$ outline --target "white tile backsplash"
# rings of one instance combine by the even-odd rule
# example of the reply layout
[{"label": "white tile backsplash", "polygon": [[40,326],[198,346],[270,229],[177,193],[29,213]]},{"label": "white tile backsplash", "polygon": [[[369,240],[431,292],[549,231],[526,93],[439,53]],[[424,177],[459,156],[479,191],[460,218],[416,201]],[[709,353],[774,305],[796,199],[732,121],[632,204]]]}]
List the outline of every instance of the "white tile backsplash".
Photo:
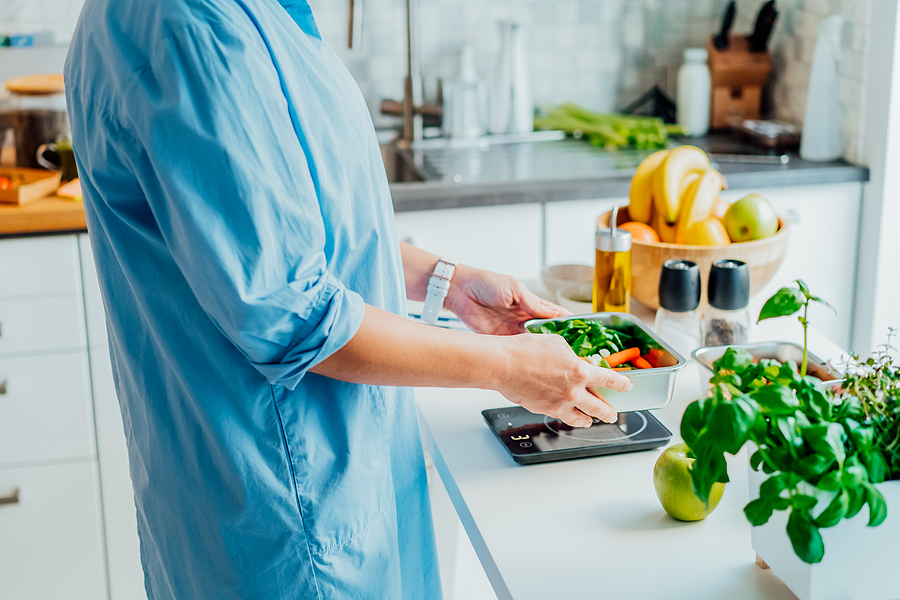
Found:
[{"label": "white tile backsplash", "polygon": [[[682,48],[705,45],[709,35],[717,30],[727,0],[419,0],[421,66],[426,88],[433,96],[437,78],[454,79],[462,44],[470,44],[475,48],[480,76],[490,81],[499,47],[498,21],[512,19],[523,24],[536,105],[574,100],[601,111],[622,108],[657,82],[674,97],[675,74],[682,61]],[[779,17],[771,44],[775,68],[771,96],[776,117],[797,123],[802,123],[810,68],[819,21],[830,14],[842,14],[846,21],[842,37],[845,55],[840,71],[841,99],[849,158],[854,159],[865,71],[868,0],[778,0]],[[405,74],[405,0],[356,0],[363,2],[363,47],[352,51],[346,49],[348,6],[347,0],[310,0],[322,33],[357,79],[378,125],[396,124],[396,119],[381,116],[377,111],[382,98],[401,99]],[[0,33],[17,34],[51,30],[57,43],[68,43],[84,0],[0,0]],[[762,0],[737,0],[738,13],[733,32],[744,33],[752,29]]]}]

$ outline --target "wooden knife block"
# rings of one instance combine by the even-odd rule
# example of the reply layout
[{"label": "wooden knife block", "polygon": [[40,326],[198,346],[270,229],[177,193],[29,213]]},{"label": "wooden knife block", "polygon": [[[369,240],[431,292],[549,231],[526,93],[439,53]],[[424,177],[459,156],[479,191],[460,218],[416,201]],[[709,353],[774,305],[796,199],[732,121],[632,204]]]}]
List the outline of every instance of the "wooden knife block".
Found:
[{"label": "wooden knife block", "polygon": [[710,124],[713,129],[730,128],[732,118],[749,119],[758,119],[760,115],[760,107],[763,87],[771,70],[772,62],[768,52],[749,52],[749,44],[746,36],[731,36],[729,48],[722,50],[716,49],[711,40],[708,44],[708,61],[711,78],[712,90]]}]

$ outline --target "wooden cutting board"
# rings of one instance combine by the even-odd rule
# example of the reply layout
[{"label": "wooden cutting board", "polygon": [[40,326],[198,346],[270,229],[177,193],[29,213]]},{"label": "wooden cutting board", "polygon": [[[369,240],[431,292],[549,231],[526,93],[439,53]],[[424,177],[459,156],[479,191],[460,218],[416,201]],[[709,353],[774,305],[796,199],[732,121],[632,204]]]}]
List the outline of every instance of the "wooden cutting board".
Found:
[{"label": "wooden cutting board", "polygon": [[87,231],[83,202],[52,196],[23,206],[0,205],[0,236],[7,235],[45,233],[68,231]]}]

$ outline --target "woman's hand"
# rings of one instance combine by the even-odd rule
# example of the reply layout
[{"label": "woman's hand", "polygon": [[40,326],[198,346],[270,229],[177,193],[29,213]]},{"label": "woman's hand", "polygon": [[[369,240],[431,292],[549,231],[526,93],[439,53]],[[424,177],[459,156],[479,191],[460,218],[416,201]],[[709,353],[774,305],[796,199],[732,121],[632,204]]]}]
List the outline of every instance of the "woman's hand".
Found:
[{"label": "woman's hand", "polygon": [[587,390],[588,386],[605,388],[623,392],[629,391],[633,385],[630,379],[609,369],[593,366],[575,355],[562,337],[555,335],[522,335],[503,339],[507,354],[506,366],[498,376],[495,389],[511,401],[522,406],[532,412],[557,418],[574,427],[591,427],[593,416],[607,423],[614,423],[617,419],[617,412],[602,399]]},{"label": "woman's hand", "polygon": [[571,314],[563,308],[543,300],[530,291],[520,282],[514,278],[462,265],[459,265],[452,279],[445,303],[445,307],[452,312],[466,325],[476,333],[500,335],[508,335],[522,333],[524,329],[522,324],[527,320],[539,318],[554,318]]}]

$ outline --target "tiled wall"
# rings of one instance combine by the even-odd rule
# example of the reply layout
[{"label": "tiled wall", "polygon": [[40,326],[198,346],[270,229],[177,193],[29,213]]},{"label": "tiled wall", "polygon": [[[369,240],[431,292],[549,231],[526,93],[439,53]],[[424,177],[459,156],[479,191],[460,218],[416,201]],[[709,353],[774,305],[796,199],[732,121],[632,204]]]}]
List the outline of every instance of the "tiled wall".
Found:
[{"label": "tiled wall", "polygon": [[[466,43],[475,48],[479,73],[490,79],[499,47],[498,21],[510,19],[523,23],[535,99],[538,104],[571,100],[602,111],[623,108],[656,82],[674,95],[675,78],[683,47],[704,45],[709,35],[716,30],[727,0],[419,0],[421,64],[427,98],[434,95],[437,78],[452,79],[456,74],[459,49]],[[772,42],[776,71],[771,101],[777,117],[800,123],[804,114],[810,66],[819,20],[836,12],[846,18],[843,39],[845,58],[841,66],[840,95],[849,158],[855,158],[862,126],[866,25],[869,0],[777,0],[780,14]],[[377,126],[396,122],[377,113],[381,98],[401,98],[405,73],[405,0],[355,0],[363,3],[363,47],[351,51],[346,49],[348,0],[310,0],[324,38],[332,45],[355,76],[371,108]],[[58,42],[68,41],[83,0],[0,0],[0,32],[23,33],[39,30],[52,30]],[[749,32],[762,0],[738,0],[738,16],[734,32]]]}]

